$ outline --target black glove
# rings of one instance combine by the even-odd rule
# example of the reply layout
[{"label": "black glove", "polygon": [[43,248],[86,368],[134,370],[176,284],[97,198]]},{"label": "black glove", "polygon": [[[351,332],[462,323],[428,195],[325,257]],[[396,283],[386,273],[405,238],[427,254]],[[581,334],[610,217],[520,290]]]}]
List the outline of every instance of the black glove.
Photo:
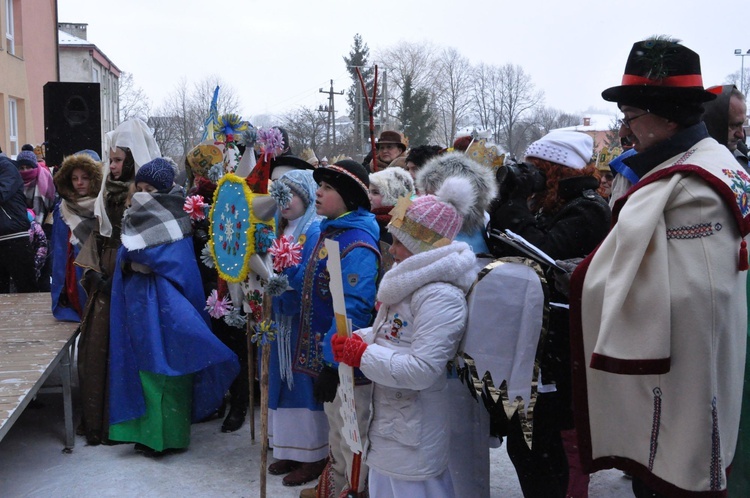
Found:
[{"label": "black glove", "polygon": [[340,381],[337,369],[329,366],[324,366],[314,383],[313,388],[313,394],[315,401],[319,403],[332,402],[335,398],[338,385]]},{"label": "black glove", "polygon": [[572,274],[576,268],[583,260],[583,258],[573,258],[566,260],[556,260],[556,264],[565,271],[562,271],[556,268],[553,268],[553,276],[555,288],[566,297],[569,295],[570,281]]},{"label": "black glove", "polygon": [[85,288],[89,294],[90,294],[96,291],[111,294],[111,282],[107,275],[93,270],[89,270],[84,275],[84,280]]}]

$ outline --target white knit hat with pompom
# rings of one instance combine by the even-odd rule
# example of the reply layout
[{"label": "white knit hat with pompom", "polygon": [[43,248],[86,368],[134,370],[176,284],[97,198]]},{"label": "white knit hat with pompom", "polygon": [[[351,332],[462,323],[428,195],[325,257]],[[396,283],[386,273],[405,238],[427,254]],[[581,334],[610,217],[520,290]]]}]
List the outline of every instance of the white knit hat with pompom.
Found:
[{"label": "white knit hat with pompom", "polygon": [[448,177],[435,194],[419,197],[412,202],[405,198],[401,198],[391,212],[392,219],[388,227],[389,232],[414,254],[441,247],[451,243],[462,227],[464,217],[474,203],[477,195],[472,184],[468,179],[461,177]]}]

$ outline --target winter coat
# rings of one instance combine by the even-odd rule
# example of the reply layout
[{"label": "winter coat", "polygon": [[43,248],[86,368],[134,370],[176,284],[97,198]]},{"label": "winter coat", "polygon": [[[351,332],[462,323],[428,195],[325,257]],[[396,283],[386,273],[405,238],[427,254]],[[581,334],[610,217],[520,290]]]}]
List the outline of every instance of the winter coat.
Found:
[{"label": "winter coat", "polygon": [[[589,176],[565,178],[559,182],[558,195],[567,201],[555,214],[530,213],[525,200],[510,199],[495,206],[491,213],[490,229],[508,229],[521,236],[557,260],[586,257],[604,238],[610,226],[611,212],[605,200],[596,191],[599,181]],[[560,413],[557,421],[562,429],[573,428],[570,368],[569,311],[563,307],[553,307],[550,312],[547,334],[540,361],[544,385],[554,384],[566,409],[565,413]],[[492,238],[488,241],[494,256],[498,257],[516,255],[513,249],[502,241]],[[567,303],[567,298],[550,285],[550,302]],[[554,273],[548,271],[548,277],[554,278]]]},{"label": "winter coat", "polygon": [[727,149],[708,137],[702,122],[627,160],[642,179],[614,206],[614,225],[604,242],[576,269],[571,282],[571,344],[573,363],[575,413],[582,464],[590,471],[614,467],[627,470],[665,496],[725,496],[727,466],[732,462],[739,421],[747,327],[746,282],[747,253],[741,250],[742,237],[748,233],[750,178],[737,164]]},{"label": "winter coat", "polygon": [[333,319],[333,307],[329,286],[330,278],[326,269],[327,255],[324,245],[326,237],[340,242],[341,267],[347,315],[355,329],[368,326],[372,321],[380,264],[380,254],[378,248],[379,229],[373,214],[362,208],[335,219],[325,219],[320,224],[320,232],[314,240],[312,235],[305,243],[301,259],[306,263],[305,271],[290,278],[290,286],[300,293],[302,300],[299,334],[295,348],[293,370],[317,377],[324,365],[337,366],[333,358],[330,339],[336,331],[336,325]]},{"label": "winter coat", "polygon": [[386,475],[405,480],[423,480],[437,476],[447,468],[449,459],[450,419],[446,364],[455,354],[465,329],[467,318],[465,295],[475,278],[475,255],[466,243],[456,242],[450,245],[411,256],[393,267],[383,278],[378,293],[381,305],[373,327],[357,331],[369,345],[361,358],[361,371],[374,382],[371,420],[369,425],[366,458],[368,465]]},{"label": "winter coat", "polygon": [[30,223],[28,219],[24,190],[24,183],[18,170],[11,160],[6,157],[0,157],[0,237],[5,236],[19,234],[19,236],[28,236],[28,231],[30,227]]}]

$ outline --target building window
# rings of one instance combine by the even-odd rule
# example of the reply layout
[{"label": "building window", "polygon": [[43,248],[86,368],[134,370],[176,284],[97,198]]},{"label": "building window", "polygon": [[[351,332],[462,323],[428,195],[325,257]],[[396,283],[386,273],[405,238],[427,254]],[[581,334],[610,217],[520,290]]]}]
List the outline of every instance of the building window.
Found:
[{"label": "building window", "polygon": [[6,8],[6,31],[7,49],[8,53],[14,55],[15,53],[15,44],[14,40],[15,38],[14,17],[13,0],[8,0],[5,2]]},{"label": "building window", "polygon": [[18,108],[16,99],[9,97],[8,102],[9,137],[10,150],[8,151],[10,156],[14,157],[19,153],[18,136]]}]

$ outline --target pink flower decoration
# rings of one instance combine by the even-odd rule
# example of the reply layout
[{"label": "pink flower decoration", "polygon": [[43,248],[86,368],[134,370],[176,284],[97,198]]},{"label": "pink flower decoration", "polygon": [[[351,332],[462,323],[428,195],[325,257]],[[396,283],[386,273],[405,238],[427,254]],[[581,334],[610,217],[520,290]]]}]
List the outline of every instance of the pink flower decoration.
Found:
[{"label": "pink flower decoration", "polygon": [[201,220],[205,219],[204,207],[207,206],[202,195],[195,195],[187,197],[183,206],[183,210],[190,215],[191,220]]},{"label": "pink flower decoration", "polygon": [[232,309],[231,301],[226,296],[220,299],[219,300],[217,290],[213,290],[207,299],[206,304],[206,309],[211,317],[218,319],[228,314]]},{"label": "pink flower decoration", "polygon": [[258,129],[258,142],[265,160],[267,161],[269,157],[274,158],[281,152],[283,151],[285,145],[281,132],[276,128],[271,128],[266,130],[262,129]]},{"label": "pink flower decoration", "polygon": [[287,268],[294,266],[300,263],[301,257],[302,246],[293,241],[292,236],[282,236],[274,240],[269,251],[273,257],[273,267],[276,272],[280,272]]}]

